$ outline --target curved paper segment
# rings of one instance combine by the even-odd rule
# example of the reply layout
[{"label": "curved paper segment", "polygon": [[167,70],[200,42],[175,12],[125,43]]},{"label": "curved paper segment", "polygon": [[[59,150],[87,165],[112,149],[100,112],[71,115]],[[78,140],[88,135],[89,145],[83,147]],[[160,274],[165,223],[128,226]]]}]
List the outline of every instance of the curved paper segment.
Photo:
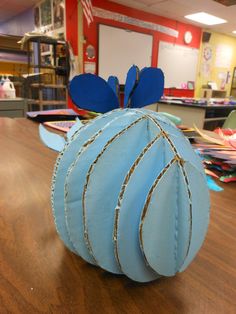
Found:
[{"label": "curved paper segment", "polygon": [[139,113],[139,111],[144,112],[149,115],[150,119],[152,119],[156,125],[164,131],[167,135],[171,134],[174,138],[179,137],[182,139],[183,139],[183,135],[181,131],[177,128],[173,122],[164,115],[161,114],[147,109],[143,109],[139,108],[141,109],[136,109]]},{"label": "curved paper segment", "polygon": [[77,118],[76,122],[70,129],[67,133],[67,135],[66,135],[68,140],[70,140],[75,133],[76,132],[84,126],[82,122],[78,119],[80,118]]},{"label": "curved paper segment", "polygon": [[125,108],[130,105],[129,104],[131,95],[135,88],[138,82],[139,78],[139,68],[133,64],[127,73],[125,85],[124,94],[124,106]]},{"label": "curved paper segment", "polygon": [[160,70],[162,69],[149,67],[150,68],[144,68],[142,72],[141,70],[140,77],[138,84],[133,93],[131,97],[131,101],[130,106],[132,108],[138,108],[142,107],[158,102],[162,95],[163,95],[164,87],[164,73]]},{"label": "curved paper segment", "polygon": [[[181,134],[181,136],[175,136],[171,131],[169,134],[169,138],[171,141],[177,152],[181,158],[190,162],[196,167],[201,174],[205,175],[204,173],[204,169],[200,158],[194,151],[188,139]],[[177,130],[180,132],[182,131]]]},{"label": "curved paper segment", "polygon": [[116,95],[104,79],[95,75],[91,74],[80,74],[82,75],[75,76],[70,83],[69,88],[70,95],[72,99],[76,106],[85,109],[92,111],[104,113],[110,111],[119,107],[119,103],[118,99]]},{"label": "curved paper segment", "polygon": [[162,136],[154,138],[153,142],[149,143],[140,156],[142,157],[134,163],[136,163],[135,167],[132,167],[122,187],[118,202],[119,204],[116,209],[115,230],[115,235],[117,239],[115,242],[115,250],[122,270],[130,279],[140,282],[147,282],[155,279],[160,276],[148,266],[144,258],[139,241],[139,224],[141,215],[148,193],[156,178],[162,170],[170,161],[174,156],[169,144],[164,142],[166,141]]},{"label": "curved paper segment", "polygon": [[[164,115],[160,112],[156,112],[151,110],[146,109],[142,109],[149,112],[150,112],[151,116],[155,117],[157,119],[158,123],[162,123],[162,121],[166,125],[170,126],[175,129],[178,134],[181,135],[179,134],[183,135],[181,131],[177,128],[176,127],[174,123],[168,118],[166,117],[168,116]],[[139,110],[141,110],[140,108]]]},{"label": "curved paper segment", "polygon": [[[172,276],[186,268],[192,260],[200,248],[204,240],[208,224],[209,204],[209,199],[203,175],[194,167],[190,163],[186,162],[182,168],[178,162],[174,161],[167,170],[163,170],[163,174],[152,193],[142,218],[140,229],[141,244],[148,264],[158,273],[165,276]],[[198,189],[199,193],[194,194]]]},{"label": "curved paper segment", "polygon": [[142,248],[146,259],[151,268],[161,275],[168,276],[172,276],[177,273],[187,254],[191,238],[191,206],[186,183],[179,165],[175,160],[168,167],[164,168],[160,177],[155,183],[154,187],[151,191],[143,212],[140,228],[140,236]]},{"label": "curved paper segment", "polygon": [[[66,224],[65,215],[64,188],[65,181],[67,172],[69,168],[72,163],[76,158],[77,154],[82,146],[103,127],[110,121],[111,112],[93,120],[91,124],[85,125],[79,132],[74,134],[70,142],[66,144],[64,148],[59,155],[57,159],[55,167],[53,176],[52,189],[52,194],[51,198],[54,217],[55,222],[58,234],[64,243],[70,250],[75,251],[76,249],[73,245],[68,232]],[[119,116],[123,113],[119,111],[111,113],[113,117]]]},{"label": "curved paper segment", "polygon": [[66,142],[64,138],[56,133],[50,132],[41,124],[39,126],[39,133],[41,141],[48,147],[51,149],[56,151],[59,152],[64,148]]},{"label": "curved paper segment", "polygon": [[182,123],[182,119],[180,117],[173,115],[169,113],[164,112],[160,112],[159,114],[165,116],[167,118],[176,125],[180,125]]},{"label": "curved paper segment", "polygon": [[[70,238],[76,250],[81,257],[88,261],[95,261],[96,255],[94,259],[84,238],[84,218],[82,199],[84,187],[86,180],[87,173],[91,165],[108,141],[119,132],[126,128],[129,124],[138,119],[138,115],[132,112],[125,114],[125,111],[118,111],[112,114],[105,125],[101,128],[99,136],[92,136],[79,150],[75,157],[75,160],[68,171],[65,181],[65,185],[66,195],[65,199],[66,215],[66,221]],[[96,183],[97,187],[94,189],[92,197],[96,197],[97,190],[103,179],[103,175]],[[105,168],[104,172],[111,172],[111,169]]]},{"label": "curved paper segment", "polygon": [[205,175],[200,173],[190,162],[186,162],[184,166],[188,176],[189,185],[192,197],[192,228],[191,241],[189,251],[187,256],[180,270],[182,273],[192,261],[201,247],[205,238],[207,232],[209,221],[209,212],[210,206],[209,199],[209,189],[208,191]]},{"label": "curved paper segment", "polygon": [[100,267],[114,273],[120,273],[120,269],[114,255],[113,234],[115,211],[117,201],[124,178],[135,160],[143,149],[157,133],[156,127],[147,120],[145,116],[136,123],[130,124],[126,130],[111,141],[106,146],[94,162],[87,177],[87,186],[85,187],[84,200],[85,225],[91,248],[96,260]]}]

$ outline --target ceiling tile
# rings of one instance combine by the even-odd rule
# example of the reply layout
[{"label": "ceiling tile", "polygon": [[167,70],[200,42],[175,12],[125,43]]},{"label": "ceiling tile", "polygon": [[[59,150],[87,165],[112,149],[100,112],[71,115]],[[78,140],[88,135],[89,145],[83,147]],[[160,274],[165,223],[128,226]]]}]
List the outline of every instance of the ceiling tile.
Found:
[{"label": "ceiling tile", "polygon": [[232,30],[236,29],[236,4],[229,7],[223,5],[213,0],[135,0],[137,1],[129,0],[128,1],[122,0],[112,0],[114,2],[140,9],[144,11],[167,17],[178,21],[182,21],[189,24],[197,25],[204,28],[205,26],[201,24],[190,21],[184,18],[185,15],[199,12],[203,11],[207,13],[212,14],[216,16],[224,19],[228,21],[228,23],[208,27],[213,30],[222,32],[232,36]]},{"label": "ceiling tile", "polygon": [[133,0],[119,0],[117,1],[110,1],[112,2],[119,3],[117,4],[125,5],[125,6],[137,9],[141,9],[145,6],[144,5],[142,2]]}]

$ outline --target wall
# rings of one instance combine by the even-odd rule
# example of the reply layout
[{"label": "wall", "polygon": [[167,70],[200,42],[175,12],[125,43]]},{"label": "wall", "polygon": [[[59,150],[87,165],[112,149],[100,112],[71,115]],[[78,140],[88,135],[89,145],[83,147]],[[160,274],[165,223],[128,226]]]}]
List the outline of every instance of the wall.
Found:
[{"label": "wall", "polygon": [[[87,23],[83,15],[83,18],[79,18],[79,14],[82,16],[80,2],[79,5],[79,12],[77,6],[77,1],[71,0],[65,0],[66,6],[66,26],[67,40],[69,40],[76,54],[78,53],[80,63],[84,64],[88,60],[85,52],[87,45],[91,44],[95,47],[96,51],[94,62],[96,62],[96,74],[98,70],[97,64],[98,56],[98,24],[101,23],[117,27],[121,27],[135,31],[153,35],[154,41],[152,55],[152,66],[157,66],[158,50],[159,41],[165,41],[181,45],[185,45],[184,40],[184,33],[189,30],[193,35],[193,40],[188,46],[195,48],[199,48],[200,46],[202,30],[198,27],[148,13],[104,0],[92,0],[93,6],[122,14],[132,18],[136,18],[142,21],[154,23],[171,28],[179,32],[178,38],[156,31],[150,30],[144,28],[115,21],[106,18],[94,17],[94,22],[88,27]],[[191,90],[166,90],[166,94],[171,94],[175,96],[180,96],[193,97],[194,92]],[[81,48],[82,39],[79,33],[83,32],[85,42]],[[69,107],[73,107],[72,101],[69,101]],[[80,72],[84,70],[80,68]]]},{"label": "wall", "polygon": [[78,5],[77,1],[71,0],[66,0],[65,4],[66,6],[66,35],[67,39],[70,43],[73,49],[75,55],[79,54],[78,53]]},{"label": "wall", "polygon": [[[88,61],[87,57],[85,53],[87,45],[93,45],[96,50],[95,60],[96,64],[96,73],[98,70],[97,64],[98,56],[98,24],[101,23],[112,26],[125,28],[131,30],[153,35],[152,66],[157,67],[158,51],[159,41],[165,41],[178,44],[179,45],[185,45],[184,40],[184,33],[187,31],[191,31],[193,38],[192,42],[188,45],[189,47],[198,48],[200,47],[201,35],[201,28],[162,17],[131,8],[104,0],[93,0],[93,6],[99,8],[114,12],[133,18],[139,19],[139,20],[153,23],[168,27],[179,32],[178,38],[153,30],[138,26],[136,26],[106,18],[103,18],[95,16],[94,21],[89,27],[85,19],[83,24],[85,41],[83,55],[84,62]],[[184,90],[178,91],[172,91],[173,95],[178,94],[189,97],[193,96],[193,91]],[[170,92],[166,90],[166,93]]]},{"label": "wall", "polygon": [[34,28],[34,18],[33,9],[30,9],[15,17],[11,19],[4,23],[0,24],[0,33],[5,34],[21,36],[26,32],[32,31]]},{"label": "wall", "polygon": [[[77,1],[71,0],[65,0],[65,4],[66,22],[66,37],[67,41],[69,41],[72,47],[75,56],[79,55],[78,46],[78,5]],[[76,109],[70,97],[68,97],[68,107],[75,109]]]},{"label": "wall", "polygon": [[230,94],[230,90],[231,86],[233,69],[236,65],[236,38],[214,32],[210,32],[211,34],[209,42],[205,43],[202,43],[201,47],[199,64],[198,69],[197,82],[195,92],[195,97],[202,97],[202,85],[206,85],[208,81],[212,81],[217,83],[217,87],[222,90],[226,90],[228,97]]}]

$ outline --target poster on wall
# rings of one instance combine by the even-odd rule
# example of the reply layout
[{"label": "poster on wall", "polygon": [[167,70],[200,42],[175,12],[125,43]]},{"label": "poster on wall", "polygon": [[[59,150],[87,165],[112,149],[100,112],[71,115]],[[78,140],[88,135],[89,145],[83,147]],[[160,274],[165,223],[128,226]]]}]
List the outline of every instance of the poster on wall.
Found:
[{"label": "poster on wall", "polygon": [[41,17],[41,26],[44,26],[52,24],[52,19],[51,4],[51,0],[46,0],[43,2],[42,3],[40,7]]},{"label": "poster on wall", "polygon": [[208,79],[210,77],[212,68],[212,61],[213,51],[212,47],[208,44],[204,44],[203,49],[202,59],[201,66],[202,70],[202,74],[205,79]]},{"label": "poster on wall", "polygon": [[216,53],[215,66],[217,67],[226,68],[230,68],[232,60],[233,52],[232,48],[231,47],[227,45],[219,44],[216,48]]},{"label": "poster on wall", "polygon": [[62,28],[64,25],[64,0],[53,0],[53,13],[54,29]]}]

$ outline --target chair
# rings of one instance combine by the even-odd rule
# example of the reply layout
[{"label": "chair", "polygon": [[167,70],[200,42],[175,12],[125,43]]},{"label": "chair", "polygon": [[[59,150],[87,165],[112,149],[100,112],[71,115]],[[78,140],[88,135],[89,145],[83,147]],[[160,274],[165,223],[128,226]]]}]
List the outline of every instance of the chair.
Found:
[{"label": "chair", "polygon": [[232,129],[236,129],[236,110],[233,110],[233,112],[232,110],[226,119],[222,127],[224,129],[228,129],[226,128]]}]

